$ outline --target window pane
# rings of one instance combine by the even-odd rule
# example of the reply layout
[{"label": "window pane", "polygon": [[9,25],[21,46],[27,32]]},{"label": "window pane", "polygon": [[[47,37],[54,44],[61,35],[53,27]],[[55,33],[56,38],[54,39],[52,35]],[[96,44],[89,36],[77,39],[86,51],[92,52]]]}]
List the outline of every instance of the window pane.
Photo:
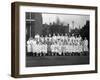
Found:
[{"label": "window pane", "polygon": [[30,16],[30,12],[26,12],[26,19],[30,19],[31,15]]},{"label": "window pane", "polygon": [[31,26],[31,22],[30,21],[26,21],[26,27],[30,27]]},{"label": "window pane", "polygon": [[35,19],[35,13],[31,13],[31,19]]}]

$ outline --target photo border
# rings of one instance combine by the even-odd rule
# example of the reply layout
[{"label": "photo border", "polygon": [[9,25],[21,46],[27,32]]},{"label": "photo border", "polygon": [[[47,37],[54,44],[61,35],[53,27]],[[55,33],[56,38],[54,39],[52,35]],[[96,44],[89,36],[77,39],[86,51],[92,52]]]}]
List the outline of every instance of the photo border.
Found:
[{"label": "photo border", "polygon": [[[21,2],[13,2],[11,5],[11,17],[12,15],[11,20],[11,76],[17,78],[30,77],[34,77],[49,76],[64,75],[79,74],[93,73],[97,73],[97,35],[98,37],[97,30],[97,7],[92,6],[88,6],[72,5],[67,5],[55,4],[37,3]],[[95,10],[95,70],[85,71],[81,71],[67,72],[51,73],[35,74],[24,74],[20,75],[19,72],[20,72],[20,68],[19,65],[20,67],[19,61],[20,63],[19,48],[19,44],[20,46],[19,42],[20,38],[19,40],[20,30],[19,31],[20,27],[19,29],[20,25],[19,27],[20,22],[19,19],[20,14],[19,10],[20,6],[33,6],[46,7],[50,7],[65,8],[80,9]]]}]

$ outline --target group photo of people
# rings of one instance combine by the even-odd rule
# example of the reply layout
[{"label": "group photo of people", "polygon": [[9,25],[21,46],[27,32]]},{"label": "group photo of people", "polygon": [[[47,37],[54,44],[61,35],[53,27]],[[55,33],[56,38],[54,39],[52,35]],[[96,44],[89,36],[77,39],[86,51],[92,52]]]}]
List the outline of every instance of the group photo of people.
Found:
[{"label": "group photo of people", "polygon": [[86,37],[83,39],[82,38],[80,35],[76,36],[74,34],[70,35],[69,36],[66,32],[66,34],[60,34],[62,35],[58,34],[55,34],[51,35],[51,34],[43,36],[43,35],[36,34],[33,39],[33,37],[30,37],[28,41],[27,42],[27,52],[30,53],[31,53],[36,56],[44,56],[48,55],[48,54],[53,56],[54,55],[66,55],[67,53],[71,54],[72,53],[79,53],[81,54],[83,52],[88,52],[89,48],[88,50],[88,41]]},{"label": "group photo of people", "polygon": [[25,45],[26,63],[26,67],[44,66],[48,66],[63,65],[72,65],[85,64],[89,64],[90,57],[89,59],[90,53],[90,17],[89,15],[84,15],[68,14],[64,14],[46,13],[42,13],[26,12],[26,17],[25,21],[26,27],[25,32]]}]

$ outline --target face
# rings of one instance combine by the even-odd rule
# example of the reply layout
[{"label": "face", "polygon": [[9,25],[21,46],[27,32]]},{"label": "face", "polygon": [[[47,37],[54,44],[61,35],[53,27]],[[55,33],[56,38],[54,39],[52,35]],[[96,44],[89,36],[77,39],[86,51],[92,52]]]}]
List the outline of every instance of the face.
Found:
[{"label": "face", "polygon": [[55,36],[55,34],[52,35]]},{"label": "face", "polygon": [[66,34],[65,34],[66,36],[68,35]]},{"label": "face", "polygon": [[60,35],[58,34],[57,34],[58,36]]},{"label": "face", "polygon": [[47,35],[44,36],[47,37]]},{"label": "face", "polygon": [[49,37],[51,37],[51,34],[49,34]]},{"label": "face", "polygon": [[43,37],[43,35],[40,36]]}]

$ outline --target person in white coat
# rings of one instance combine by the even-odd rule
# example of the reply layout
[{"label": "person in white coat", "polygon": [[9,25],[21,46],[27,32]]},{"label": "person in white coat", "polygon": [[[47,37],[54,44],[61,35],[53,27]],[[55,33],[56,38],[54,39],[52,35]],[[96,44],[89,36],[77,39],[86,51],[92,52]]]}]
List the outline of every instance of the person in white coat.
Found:
[{"label": "person in white coat", "polygon": [[75,38],[74,34],[72,34],[71,40],[71,44],[72,48],[71,46],[71,52],[75,52]]},{"label": "person in white coat", "polygon": [[27,42],[27,51],[28,53],[32,52],[32,47],[31,38],[29,38],[29,40]]},{"label": "person in white coat", "polygon": [[85,36],[84,43],[84,48],[83,46],[84,51],[88,51],[88,41]]},{"label": "person in white coat", "polygon": [[40,36],[41,35],[37,34],[33,37],[39,42]]},{"label": "person in white coat", "polygon": [[31,43],[32,45],[32,49],[33,55],[36,55],[37,51],[37,47],[36,40],[34,39],[32,39]]},{"label": "person in white coat", "polygon": [[57,42],[57,37],[54,33],[52,37],[52,42],[55,43]]},{"label": "person in white coat", "polygon": [[79,50],[78,51],[79,53],[83,51],[82,39],[82,38],[79,34],[78,41],[78,48]]},{"label": "person in white coat", "polygon": [[65,49],[65,53],[67,53],[69,49],[67,48],[69,48],[68,43],[68,37],[67,32],[64,37],[64,43]]}]

